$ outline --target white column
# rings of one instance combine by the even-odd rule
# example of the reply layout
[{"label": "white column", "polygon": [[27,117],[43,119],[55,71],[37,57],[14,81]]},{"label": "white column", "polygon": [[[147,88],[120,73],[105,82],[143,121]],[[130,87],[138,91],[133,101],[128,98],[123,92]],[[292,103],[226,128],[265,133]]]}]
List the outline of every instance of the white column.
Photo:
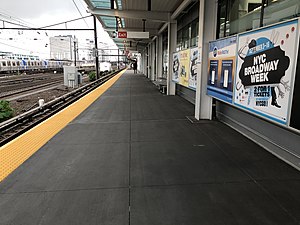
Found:
[{"label": "white column", "polygon": [[168,23],[168,53],[169,61],[168,59],[169,64],[168,66],[167,85],[167,94],[170,95],[175,95],[176,89],[175,83],[172,80],[172,75],[173,61],[172,63],[173,53],[174,53],[176,49],[177,35],[177,23]]},{"label": "white column", "polygon": [[217,1],[205,0],[199,0],[200,5],[199,12],[199,35],[198,44],[199,50],[201,57],[201,61],[198,67],[198,72],[196,93],[195,112],[195,118],[199,120],[200,119],[212,119],[212,98],[206,94],[207,83],[208,63],[208,50],[209,52],[208,45],[209,41],[215,40],[216,35],[217,13]]},{"label": "white column", "polygon": [[151,44],[151,79],[152,81],[155,80],[156,72],[155,67],[156,69],[155,60],[156,55],[155,52],[155,39]]},{"label": "white column", "polygon": [[149,78],[150,80],[151,76],[151,45],[149,44],[147,48],[148,57],[148,61],[147,74],[147,78]]},{"label": "white column", "polygon": [[159,35],[157,39],[157,52],[156,50],[157,54],[157,79],[162,77],[163,75],[163,40],[162,35]]},{"label": "white column", "polygon": [[143,73],[144,65],[144,52],[142,51],[140,51],[141,55],[140,60],[140,69],[139,73]]},{"label": "white column", "polygon": [[143,73],[146,77],[147,69],[147,51],[145,47],[143,54]]}]

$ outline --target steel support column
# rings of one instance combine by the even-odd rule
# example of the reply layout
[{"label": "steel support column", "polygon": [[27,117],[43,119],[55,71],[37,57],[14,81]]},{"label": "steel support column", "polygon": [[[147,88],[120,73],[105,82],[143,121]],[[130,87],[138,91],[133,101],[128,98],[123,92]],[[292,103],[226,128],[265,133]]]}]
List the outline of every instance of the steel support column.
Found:
[{"label": "steel support column", "polygon": [[168,23],[168,49],[169,63],[168,67],[167,84],[167,94],[170,95],[175,95],[176,89],[175,83],[172,80],[172,75],[173,61],[172,63],[173,53],[174,53],[176,49],[177,35],[177,23]]},{"label": "steel support column", "polygon": [[157,51],[157,79],[161,78],[163,75],[163,39],[162,35],[159,35],[157,39],[156,38],[157,42],[156,48],[157,49],[156,53]]},{"label": "steel support column", "polygon": [[154,81],[156,76],[156,51],[155,46],[156,40],[154,40],[151,44],[151,81]]},{"label": "steel support column", "polygon": [[199,35],[198,44],[200,56],[200,62],[198,65],[198,72],[196,93],[195,112],[195,118],[199,120],[200,119],[212,119],[212,98],[206,94],[207,82],[208,64],[208,60],[207,56],[209,51],[208,46],[209,41],[215,40],[216,36],[217,12],[217,2],[208,0],[199,0]]},{"label": "steel support column", "polygon": [[147,78],[149,78],[150,80],[151,74],[151,45],[150,43],[147,47],[147,57],[148,55],[147,62],[148,62],[147,65]]},{"label": "steel support column", "polygon": [[96,56],[95,54],[96,71],[96,79],[100,78],[99,71],[99,64],[98,51],[97,36],[97,29],[96,16],[93,16],[94,30],[94,38],[95,48],[95,52]]}]

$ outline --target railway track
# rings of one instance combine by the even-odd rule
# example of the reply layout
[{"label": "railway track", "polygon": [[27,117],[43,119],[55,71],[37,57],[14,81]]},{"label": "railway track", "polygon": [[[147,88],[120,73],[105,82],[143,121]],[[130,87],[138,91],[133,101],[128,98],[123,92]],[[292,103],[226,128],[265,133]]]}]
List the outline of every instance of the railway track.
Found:
[{"label": "railway track", "polygon": [[61,110],[85,95],[116,75],[120,71],[117,71],[104,76],[97,80],[79,88],[60,97],[47,103],[41,107],[37,107],[26,112],[20,115],[6,121],[0,124],[0,146],[1,146],[7,143],[25,132],[43,121]]},{"label": "railway track", "polygon": [[39,89],[43,87],[46,87],[61,83],[63,82],[63,77],[61,74],[57,75],[49,74],[47,75],[39,76],[21,77],[23,78],[12,79],[0,80],[0,98],[8,97],[33,90]]},{"label": "railway track", "polygon": [[3,92],[3,94],[1,90],[0,96],[0,100],[1,99],[14,96],[20,94],[31,91],[37,90],[42,88],[49,87],[55,85],[62,84],[62,82],[61,80],[57,80],[57,81],[50,82],[45,84],[38,84],[40,85],[35,84],[35,85],[31,87],[21,88],[9,91]]}]

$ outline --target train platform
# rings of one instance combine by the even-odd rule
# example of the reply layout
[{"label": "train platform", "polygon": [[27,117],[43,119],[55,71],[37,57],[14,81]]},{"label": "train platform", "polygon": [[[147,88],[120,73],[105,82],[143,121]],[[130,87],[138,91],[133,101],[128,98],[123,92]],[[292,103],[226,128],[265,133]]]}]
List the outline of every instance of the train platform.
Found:
[{"label": "train platform", "polygon": [[[95,224],[108,225],[231,225],[239,224],[246,225],[300,225],[300,172],[274,156],[233,129],[218,121],[191,121],[188,117],[194,116],[194,106],[179,96],[167,96],[159,92],[155,86],[143,75],[127,71],[112,83],[99,96],[91,94],[91,105],[84,108],[85,103],[78,104],[80,114],[56,131],[59,133],[48,135],[51,139],[38,146],[39,150],[0,182],[0,225],[91,225]],[[27,137],[25,133],[22,138],[31,142],[36,138],[42,138],[38,135]],[[60,124],[69,117],[65,116],[57,120]],[[71,107],[68,108],[73,112],[77,110]],[[40,129],[45,130],[42,123]]]}]

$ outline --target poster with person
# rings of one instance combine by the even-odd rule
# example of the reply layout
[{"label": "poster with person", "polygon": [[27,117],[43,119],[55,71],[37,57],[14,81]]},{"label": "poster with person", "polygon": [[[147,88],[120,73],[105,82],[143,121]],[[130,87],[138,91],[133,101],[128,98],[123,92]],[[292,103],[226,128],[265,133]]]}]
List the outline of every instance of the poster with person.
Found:
[{"label": "poster with person", "polygon": [[195,90],[197,85],[197,73],[198,55],[198,47],[194,48],[193,47],[190,51],[190,71],[189,82],[189,86],[190,88]]},{"label": "poster with person", "polygon": [[186,49],[188,50],[183,50],[179,52],[180,56],[180,60],[179,79],[179,84],[183,86],[188,87],[189,85],[190,66],[190,49]]},{"label": "poster with person", "polygon": [[172,66],[173,64],[172,69],[172,80],[177,83],[179,82],[179,77],[180,61],[180,56],[178,52],[174,53],[173,54],[173,62]]},{"label": "poster with person", "polygon": [[282,23],[257,30],[244,33],[239,35],[238,40],[237,73],[235,77],[235,85],[234,104],[240,107],[270,120],[283,124],[287,124],[288,118],[289,106],[291,99],[291,88],[293,83],[295,68],[295,53],[298,34],[298,20],[294,20]]},{"label": "poster with person", "polygon": [[213,97],[226,102],[232,103],[233,91],[233,84],[235,71],[236,53],[236,47],[237,37],[235,36],[230,37],[210,42],[209,45],[209,54],[208,73],[207,94]]}]

